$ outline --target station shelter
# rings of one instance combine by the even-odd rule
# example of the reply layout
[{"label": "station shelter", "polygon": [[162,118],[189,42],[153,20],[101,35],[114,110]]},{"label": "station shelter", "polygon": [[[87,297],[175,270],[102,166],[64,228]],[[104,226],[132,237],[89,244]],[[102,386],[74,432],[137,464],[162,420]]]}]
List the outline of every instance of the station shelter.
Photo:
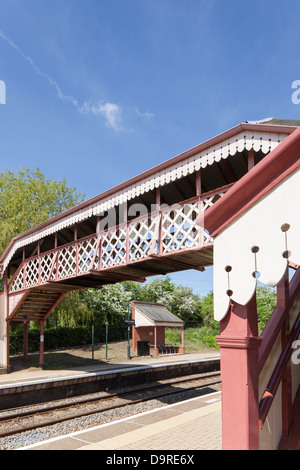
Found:
[{"label": "station shelter", "polygon": [[[132,345],[134,351],[139,351],[139,346],[149,343],[148,353],[153,356],[157,356],[161,354],[184,353],[184,322],[179,318],[170,312],[163,304],[147,302],[134,301],[132,305],[132,318],[135,323],[132,328]],[[171,344],[166,344],[165,339],[165,328],[181,328],[181,346],[175,346]]]}]

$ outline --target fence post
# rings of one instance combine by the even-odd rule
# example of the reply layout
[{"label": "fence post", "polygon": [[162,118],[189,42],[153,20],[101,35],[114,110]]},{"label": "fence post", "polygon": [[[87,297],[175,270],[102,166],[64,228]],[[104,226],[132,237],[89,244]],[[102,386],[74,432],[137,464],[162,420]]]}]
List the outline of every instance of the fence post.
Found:
[{"label": "fence post", "polygon": [[92,358],[94,361],[94,323],[92,326]]}]

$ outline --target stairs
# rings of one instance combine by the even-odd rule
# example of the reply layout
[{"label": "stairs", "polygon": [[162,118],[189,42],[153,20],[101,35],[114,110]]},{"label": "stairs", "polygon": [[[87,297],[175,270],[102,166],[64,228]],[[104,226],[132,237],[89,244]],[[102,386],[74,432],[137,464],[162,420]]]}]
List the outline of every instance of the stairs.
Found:
[{"label": "stairs", "polygon": [[17,309],[15,309],[13,315],[10,319],[13,321],[38,321],[45,320],[52,311],[58,304],[66,293],[41,290],[30,290],[26,297],[21,299],[20,303]]}]

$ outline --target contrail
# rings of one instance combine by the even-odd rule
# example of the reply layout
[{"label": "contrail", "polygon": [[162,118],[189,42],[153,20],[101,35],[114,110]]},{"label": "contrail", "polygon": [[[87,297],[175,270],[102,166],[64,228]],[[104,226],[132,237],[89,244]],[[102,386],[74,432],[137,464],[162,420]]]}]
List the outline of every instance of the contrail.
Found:
[{"label": "contrail", "polygon": [[44,72],[40,70],[40,69],[34,62],[31,57],[27,55],[9,38],[3,33],[0,28],[0,36],[12,47],[29,63],[36,74],[41,76],[47,79],[50,84],[56,89],[57,95],[61,100],[66,102],[70,102],[76,107],[80,106],[78,102],[74,97],[65,95],[62,91],[60,87],[55,80]]},{"label": "contrail", "polygon": [[106,123],[107,126],[117,131],[122,130],[121,124],[122,120],[121,115],[122,110],[119,105],[112,103],[106,103],[104,104],[101,102],[95,105],[91,105],[90,103],[86,102],[81,106],[75,97],[64,94],[61,88],[53,78],[41,70],[34,62],[32,58],[24,53],[21,48],[14,43],[10,38],[5,35],[0,28],[0,37],[4,40],[22,56],[30,65],[36,74],[45,78],[56,91],[58,98],[64,102],[70,102],[82,114],[91,113],[97,116],[101,115],[105,117]]}]

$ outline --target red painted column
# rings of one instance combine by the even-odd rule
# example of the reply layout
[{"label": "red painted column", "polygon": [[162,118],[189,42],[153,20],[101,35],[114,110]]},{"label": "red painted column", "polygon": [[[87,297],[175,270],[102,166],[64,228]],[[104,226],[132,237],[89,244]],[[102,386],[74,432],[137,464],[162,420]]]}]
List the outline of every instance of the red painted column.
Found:
[{"label": "red painted column", "polygon": [[7,318],[7,326],[6,324],[7,332],[7,366],[7,373],[10,373],[11,369],[10,362],[10,322]]},{"label": "red painted column", "polygon": [[245,307],[231,301],[229,312],[220,323],[220,335],[216,338],[220,347],[221,357],[222,401],[222,434],[224,450],[252,450],[259,449],[259,414],[258,381],[259,377],[258,370],[258,349],[262,340],[258,336],[256,301],[256,294]]},{"label": "red painted column", "polygon": [[40,350],[39,363],[39,367],[43,369],[44,367],[44,322],[42,321],[40,321]]}]

